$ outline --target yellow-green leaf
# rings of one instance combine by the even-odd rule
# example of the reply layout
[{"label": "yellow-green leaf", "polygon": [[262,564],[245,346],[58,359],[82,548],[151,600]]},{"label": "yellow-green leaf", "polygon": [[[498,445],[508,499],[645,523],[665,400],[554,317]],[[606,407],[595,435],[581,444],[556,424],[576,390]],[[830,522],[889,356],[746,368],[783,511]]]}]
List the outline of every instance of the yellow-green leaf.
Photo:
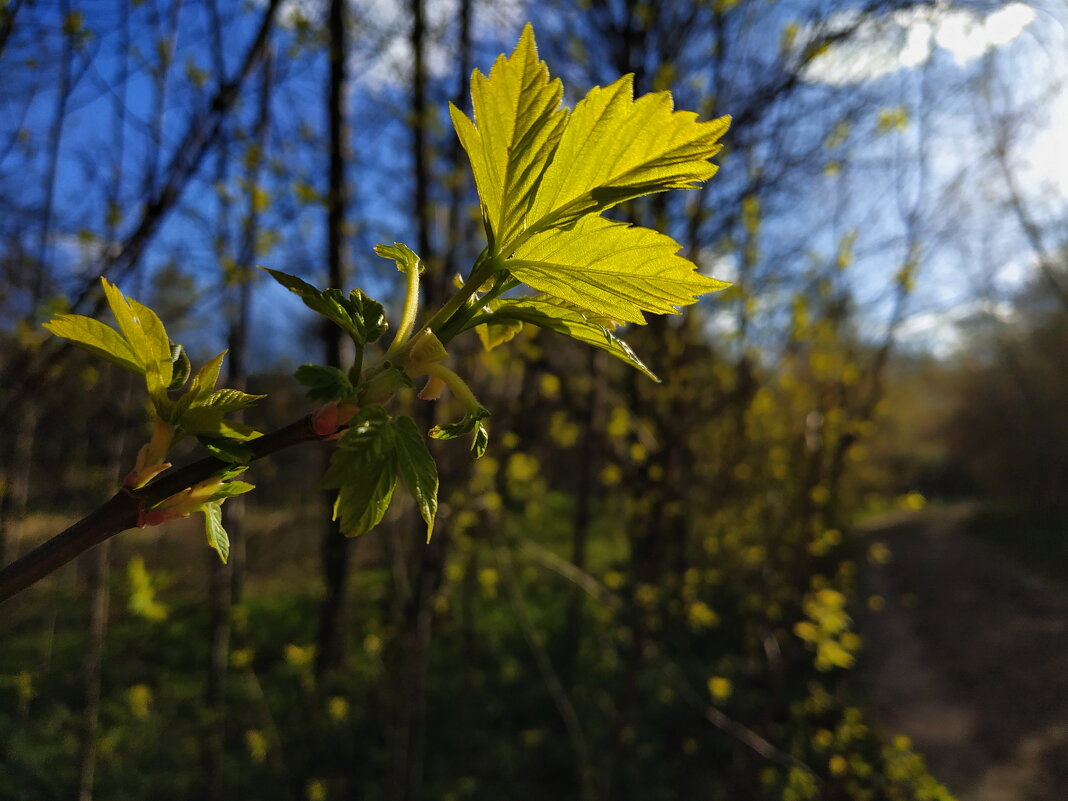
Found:
[{"label": "yellow-green leaf", "polygon": [[200,400],[208,397],[213,391],[221,370],[223,359],[227,352],[224,350],[215,356],[202,367],[193,378],[187,393],[195,400]]},{"label": "yellow-green leaf", "polygon": [[494,253],[500,252],[526,227],[528,212],[543,171],[559,141],[568,112],[560,107],[563,89],[559,80],[550,80],[547,66],[538,57],[532,26],[528,23],[510,57],[499,56],[487,77],[476,69],[472,76],[473,121],[451,104],[450,114],[456,131],[471,163]]},{"label": "yellow-green leaf", "polygon": [[477,325],[475,330],[485,350],[489,351],[500,345],[504,344],[510,341],[523,330],[523,321],[516,319],[499,318],[495,316],[488,319],[485,323]]},{"label": "yellow-green leaf", "polygon": [[403,243],[396,242],[392,245],[381,243],[375,246],[375,253],[381,257],[393,260],[396,264],[398,271],[406,274],[412,271],[422,272],[421,260],[418,255]]},{"label": "yellow-green leaf", "polygon": [[700,123],[695,112],[674,111],[670,92],[656,92],[633,100],[633,79],[628,74],[607,87],[596,87],[574,107],[551,162],[545,171],[529,213],[531,233],[566,225],[589,213],[599,213],[619,203],[647,194],[676,189],[689,189],[710,178],[718,168],[708,161],[722,148],[718,141],[731,124],[728,116]]},{"label": "yellow-green leaf", "polygon": [[436,464],[427,447],[426,442],[412,418],[403,416],[396,419],[393,424],[397,448],[397,461],[399,477],[416,502],[421,516],[427,525],[427,542],[431,538],[438,504],[437,497],[439,482]]},{"label": "yellow-green leaf", "polygon": [[252,427],[242,423],[226,420],[224,416],[228,410],[224,407],[216,408],[204,405],[195,407],[184,412],[177,423],[187,433],[199,436],[218,437],[240,440],[248,440],[258,437],[259,433]]},{"label": "yellow-green leaf", "polygon": [[228,535],[223,526],[220,503],[216,502],[210,502],[203,505],[201,509],[205,517],[205,533],[209,546],[215,550],[224,564],[227,562],[230,546]]},{"label": "yellow-green leaf", "polygon": [[171,342],[161,321],[152,310],[133,299],[125,297],[115,285],[102,278],[100,278],[110,307],[122,334],[138,358],[143,364],[147,388],[157,405],[166,402],[166,391],[172,380]]},{"label": "yellow-green leaf", "polygon": [[111,327],[92,318],[81,315],[69,314],[61,314],[43,326],[54,335],[70,340],[74,344],[123,368],[144,375],[144,366],[125,339]]},{"label": "yellow-green leaf", "polygon": [[[501,329],[511,323],[521,325],[525,322],[566,336],[601,349],[632,366],[656,382],[660,381],[626,343],[600,322],[600,318],[593,318],[574,305],[546,295],[540,295],[535,297],[509,299],[499,302],[491,313],[480,316],[470,322],[479,329],[496,326]],[[478,324],[484,320],[487,324]]]},{"label": "yellow-green leaf", "polygon": [[645,322],[642,312],[677,313],[677,307],[692,304],[701,294],[725,288],[728,283],[697,273],[694,263],[676,254],[681,246],[671,238],[652,230],[592,216],[580,220],[571,228],[549,230],[528,239],[504,265],[517,279],[536,289],[598,315],[641,324]]}]

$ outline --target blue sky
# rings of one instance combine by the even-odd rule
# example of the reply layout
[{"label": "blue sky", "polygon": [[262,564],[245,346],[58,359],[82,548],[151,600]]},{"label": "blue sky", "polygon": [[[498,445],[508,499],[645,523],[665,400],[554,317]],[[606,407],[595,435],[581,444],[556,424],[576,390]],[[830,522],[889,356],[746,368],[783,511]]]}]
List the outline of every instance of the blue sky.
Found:
[{"label": "blue sky", "polygon": [[[906,333],[917,344],[945,351],[953,342],[953,321],[991,298],[977,298],[976,283],[993,269],[996,292],[1004,294],[1031,274],[1029,258],[1011,224],[989,231],[990,207],[982,205],[984,142],[974,97],[963,91],[996,59],[1019,78],[1008,86],[1013,102],[1027,107],[1027,91],[1063,74],[1064,18],[1040,9],[1031,19],[1018,3],[1001,10],[967,14],[936,9],[888,18],[862,32],[861,45],[834,49],[809,69],[806,108],[817,108],[828,98],[827,113],[792,123],[800,136],[822,136],[852,96],[872,98],[887,109],[907,108],[909,125],[880,134],[876,116],[856,118],[848,135],[824,156],[850,166],[839,175],[813,175],[766,203],[764,306],[772,309],[791,288],[776,283],[777,259],[790,259],[794,273],[806,262],[832,258],[841,238],[857,230],[857,264],[850,274],[875,337],[886,317],[886,289],[904,254],[899,239],[908,209],[919,210],[941,240],[927,253]],[[371,294],[388,297],[397,272],[370,252],[376,241],[411,240],[408,144],[405,126],[408,53],[405,18],[394,2],[355,3],[360,19],[350,60],[353,137],[353,263],[359,282]],[[320,49],[306,48],[291,58],[295,20],[302,14],[314,24],[318,3],[290,2],[282,15],[290,26],[275,41],[280,53],[269,154],[273,160],[262,181],[274,198],[266,216],[283,231],[283,240],[259,261],[315,279],[325,272],[321,206],[294,201],[295,184],[307,184],[320,193],[325,185],[323,86],[325,63]],[[79,231],[103,231],[104,187],[117,145],[115,76],[121,72],[117,4],[86,6],[86,22],[93,34],[74,63],[90,65],[80,76],[65,123],[56,198],[59,229],[52,243],[72,286],[82,282],[79,265],[107,242],[79,239]],[[18,84],[0,88],[0,101],[9,121],[27,113],[22,127],[36,134],[34,155],[13,148],[0,163],[0,185],[11,198],[24,183],[26,208],[32,212],[45,158],[40,137],[52,115],[60,38],[47,30],[48,10],[40,10],[42,31],[12,45],[4,59],[20,59]],[[211,236],[219,208],[211,156],[206,168],[184,193],[180,210],[169,218],[145,260],[152,271],[172,261],[195,276],[205,304],[221,309],[218,263]],[[1018,163],[1038,214],[1052,218],[1061,211],[1068,178],[1063,143],[1068,107],[1062,91],[1031,105],[1033,119],[1021,121]],[[210,26],[201,6],[182,8],[162,131],[164,155],[184,129],[187,109],[204,95],[189,82],[191,72],[211,69]],[[314,356],[317,344],[300,335],[307,322],[297,299],[263,281],[254,298],[255,351],[261,363],[280,354],[293,362]],[[126,108],[123,206],[132,206],[141,195],[143,168],[155,145],[148,134],[154,101],[152,81],[133,55],[124,94]],[[435,0],[427,5],[432,42],[428,58],[440,124],[435,142],[451,148],[443,101],[454,94],[455,3]],[[496,53],[511,46],[525,17],[519,2],[475,5],[476,65],[486,71]],[[758,57],[773,61],[772,45],[812,4],[779,3],[769,17],[778,29],[749,33],[744,46],[769,50]],[[232,69],[249,38],[258,8],[229,7],[224,56]],[[547,53],[567,50],[569,14],[549,10],[533,17]],[[153,49],[152,21],[144,9],[136,11],[131,39],[142,54]],[[223,326],[209,323],[191,331],[193,348],[217,349]],[[228,193],[234,198],[233,227],[241,213],[240,153],[233,153]],[[553,61],[573,86],[592,72],[581,59]],[[716,113],[731,112],[731,91],[742,97],[749,79],[741,72],[738,82],[725,85]],[[745,178],[743,165],[728,158],[716,180],[726,187]],[[922,146],[928,152],[925,196],[916,200],[916,160]],[[237,119],[249,128],[254,113],[255,80]],[[709,251],[706,261],[730,279],[731,263]],[[974,227],[985,242],[981,248],[959,234]],[[968,179],[940,195],[963,172]],[[676,85],[682,103],[692,88]],[[299,146],[302,133],[318,146]]]}]

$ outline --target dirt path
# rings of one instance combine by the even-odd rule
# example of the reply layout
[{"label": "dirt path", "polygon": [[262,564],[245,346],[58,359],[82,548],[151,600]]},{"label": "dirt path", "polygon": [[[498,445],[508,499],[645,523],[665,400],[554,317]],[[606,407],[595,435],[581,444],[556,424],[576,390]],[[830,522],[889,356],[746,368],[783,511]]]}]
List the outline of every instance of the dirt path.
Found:
[{"label": "dirt path", "polygon": [[989,548],[959,532],[969,510],[962,508],[885,519],[866,528],[872,540],[888,544],[893,554],[888,564],[867,566],[862,592],[886,599],[885,612],[868,614],[860,624],[867,647],[859,675],[872,701],[876,717],[888,734],[907,734],[926,757],[931,771],[963,801],[1065,801],[1068,797],[1068,593],[1044,583]]}]

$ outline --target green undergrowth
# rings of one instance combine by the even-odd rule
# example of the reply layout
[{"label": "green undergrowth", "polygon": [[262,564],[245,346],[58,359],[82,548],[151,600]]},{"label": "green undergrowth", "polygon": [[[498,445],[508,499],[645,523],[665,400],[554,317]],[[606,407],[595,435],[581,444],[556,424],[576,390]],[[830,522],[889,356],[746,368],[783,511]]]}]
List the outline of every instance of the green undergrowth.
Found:
[{"label": "green undergrowth", "polygon": [[[759,586],[770,574],[744,559],[725,571],[705,568],[667,574],[657,588],[634,586],[625,566],[626,546],[610,526],[598,521],[591,534],[587,575],[597,597],[580,592],[581,637],[574,637],[573,584],[546,566],[545,551],[566,558],[573,499],[551,492],[543,504],[506,510],[488,531],[455,527],[456,547],[442,579],[427,670],[425,799],[580,798],[602,792],[606,781],[642,799],[947,799],[906,742],[876,733],[843,678],[855,647],[848,635],[855,546],[850,542],[818,557],[816,582],[799,599],[797,612],[771,606]],[[391,605],[394,576],[373,538],[361,544],[348,614],[345,669],[316,683],[314,635],[321,592],[312,570],[263,563],[250,570],[244,603],[235,608],[223,741],[212,747],[215,723],[205,702],[211,623],[203,587],[154,568],[181,560],[155,561],[153,548],[200,548],[192,537],[187,544],[142,542],[116,548],[111,578],[112,613],[105,649],[98,746],[97,798],[185,799],[202,793],[206,748],[222,748],[226,797],[257,799],[388,797],[393,725],[407,685],[396,680],[402,625]],[[34,601],[14,605],[3,624],[0,685],[0,797],[13,800],[69,797],[77,783],[87,605],[74,582],[50,582]],[[569,696],[581,732],[567,730],[539,660],[547,660]],[[307,537],[306,529],[267,514],[262,536]],[[544,549],[532,556],[530,540]]]}]

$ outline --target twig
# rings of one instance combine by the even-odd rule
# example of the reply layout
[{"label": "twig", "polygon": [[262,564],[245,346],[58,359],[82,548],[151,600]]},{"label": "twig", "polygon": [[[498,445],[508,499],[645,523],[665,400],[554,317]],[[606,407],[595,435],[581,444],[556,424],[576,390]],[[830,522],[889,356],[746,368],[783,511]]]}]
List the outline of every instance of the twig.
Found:
[{"label": "twig", "polygon": [[[0,571],[0,603],[6,600],[67,563],[83,552],[121,532],[138,526],[146,511],[167,498],[208,478],[230,465],[213,457],[206,457],[164,475],[142,488],[135,490],[123,488],[105,503],[61,533],[53,537]],[[253,461],[302,442],[322,439],[313,429],[310,415],[249,442]]]}]

